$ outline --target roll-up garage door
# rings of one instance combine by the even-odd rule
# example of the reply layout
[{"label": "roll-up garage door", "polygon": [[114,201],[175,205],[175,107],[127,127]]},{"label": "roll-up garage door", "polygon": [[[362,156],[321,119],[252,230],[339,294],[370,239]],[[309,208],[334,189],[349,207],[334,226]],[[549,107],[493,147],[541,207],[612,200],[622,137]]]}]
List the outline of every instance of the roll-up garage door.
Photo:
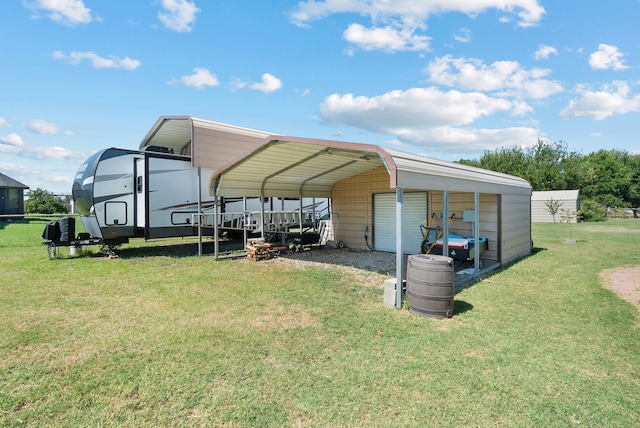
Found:
[{"label": "roll-up garage door", "polygon": [[[374,194],[374,222],[373,226],[374,246],[374,250],[392,252],[396,252],[396,197],[395,193]],[[402,228],[403,252],[406,254],[414,254],[418,253],[422,239],[420,225],[424,223],[427,216],[427,192],[403,193],[403,221]]]}]

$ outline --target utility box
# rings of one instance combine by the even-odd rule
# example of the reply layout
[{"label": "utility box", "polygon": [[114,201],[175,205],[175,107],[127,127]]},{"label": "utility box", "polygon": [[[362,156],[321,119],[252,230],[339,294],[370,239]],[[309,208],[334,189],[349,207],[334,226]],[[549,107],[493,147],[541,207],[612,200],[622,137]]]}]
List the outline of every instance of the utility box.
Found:
[{"label": "utility box", "polygon": [[[397,278],[392,278],[384,281],[384,297],[383,306],[390,308],[396,308],[396,303],[397,292],[396,290]],[[406,283],[407,282],[403,281],[403,292]]]}]

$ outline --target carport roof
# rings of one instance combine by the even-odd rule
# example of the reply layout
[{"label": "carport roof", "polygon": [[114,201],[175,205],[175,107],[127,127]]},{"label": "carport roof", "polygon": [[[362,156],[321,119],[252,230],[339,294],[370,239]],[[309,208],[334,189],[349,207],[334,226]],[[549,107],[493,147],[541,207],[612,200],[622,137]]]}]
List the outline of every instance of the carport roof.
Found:
[{"label": "carport roof", "polygon": [[226,150],[237,149],[243,147],[245,143],[251,146],[256,146],[271,133],[253,129],[187,116],[161,116],[140,142],[140,151],[149,146],[158,146],[173,149],[174,154],[190,157],[193,166],[210,167],[219,167],[216,153],[211,151],[212,139],[216,141],[227,140],[233,141],[232,147]]},{"label": "carport roof", "polygon": [[382,166],[388,171],[390,177],[389,188],[397,188],[505,194],[511,193],[531,195],[531,186],[527,181],[517,177],[455,163],[446,162],[423,156],[385,148],[374,145],[274,135],[266,138],[263,144],[215,172],[210,183],[210,193],[217,196],[278,197],[330,197],[335,183]]}]

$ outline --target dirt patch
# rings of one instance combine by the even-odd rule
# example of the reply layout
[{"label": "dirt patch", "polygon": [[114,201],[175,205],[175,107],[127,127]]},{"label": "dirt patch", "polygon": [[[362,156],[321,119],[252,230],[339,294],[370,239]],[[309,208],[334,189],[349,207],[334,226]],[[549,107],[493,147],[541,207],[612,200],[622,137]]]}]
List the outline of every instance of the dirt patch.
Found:
[{"label": "dirt patch", "polygon": [[601,273],[601,277],[606,287],[611,289],[616,292],[619,296],[633,304],[640,311],[640,266],[633,267],[607,270]]}]

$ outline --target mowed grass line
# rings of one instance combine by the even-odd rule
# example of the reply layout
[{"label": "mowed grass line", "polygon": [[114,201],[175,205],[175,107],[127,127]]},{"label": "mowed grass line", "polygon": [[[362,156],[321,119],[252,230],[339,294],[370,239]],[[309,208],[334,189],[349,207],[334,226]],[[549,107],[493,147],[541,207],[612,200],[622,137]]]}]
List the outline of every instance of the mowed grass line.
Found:
[{"label": "mowed grass line", "polygon": [[[600,270],[639,264],[640,220],[572,225],[573,245],[563,243],[568,234],[567,224],[534,225],[535,254],[456,293],[456,314],[451,320],[433,320],[382,307],[382,280],[378,287],[364,286],[353,276],[336,267],[299,269],[276,263],[241,260],[220,261],[167,250],[168,256],[149,246],[164,244],[135,242],[121,250],[122,258],[112,260],[85,252],[83,257],[49,261],[39,236],[45,223],[12,224],[0,230],[0,426],[478,426],[640,426],[640,348],[638,311],[601,285]],[[20,245],[6,245],[27,230],[37,238],[19,239]]]}]

